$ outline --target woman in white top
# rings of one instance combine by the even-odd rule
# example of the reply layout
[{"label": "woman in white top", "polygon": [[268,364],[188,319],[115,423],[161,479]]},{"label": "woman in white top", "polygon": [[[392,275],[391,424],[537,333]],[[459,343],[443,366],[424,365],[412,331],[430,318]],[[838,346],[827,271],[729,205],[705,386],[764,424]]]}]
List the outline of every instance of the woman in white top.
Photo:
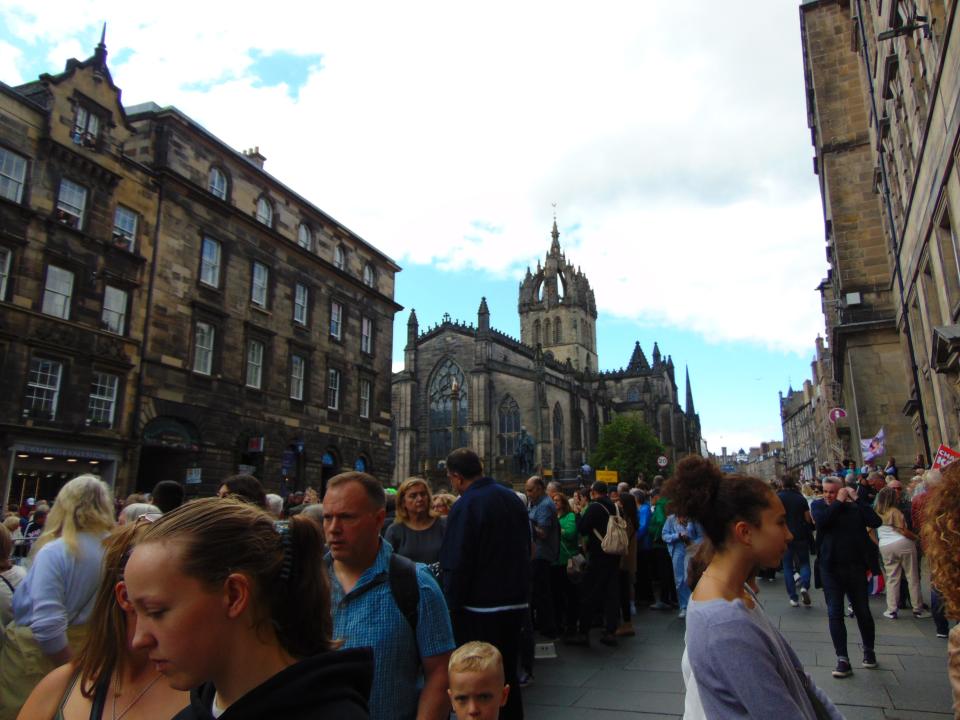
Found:
[{"label": "woman in white top", "polygon": [[26,574],[25,569],[12,563],[11,557],[13,548],[13,542],[11,534],[5,525],[0,524],[0,630],[12,619],[12,601],[14,590]]},{"label": "woman in white top", "polygon": [[887,610],[883,613],[884,617],[892,620],[896,619],[902,577],[906,574],[909,590],[910,598],[914,605],[913,615],[917,617],[928,617],[929,613],[923,608],[920,587],[919,565],[916,542],[917,536],[906,527],[906,522],[902,513],[897,507],[897,489],[888,486],[880,490],[875,501],[875,510],[882,520],[882,524],[877,530],[878,543],[886,577],[886,592]]},{"label": "woman in white top", "polygon": [[52,669],[70,660],[84,637],[99,583],[104,549],[101,541],[114,525],[113,504],[110,488],[95,476],[82,474],[66,483],[58,494],[41,535],[31,552],[33,561],[13,600],[13,621],[6,627],[0,657],[0,720],[14,717],[36,684]]}]

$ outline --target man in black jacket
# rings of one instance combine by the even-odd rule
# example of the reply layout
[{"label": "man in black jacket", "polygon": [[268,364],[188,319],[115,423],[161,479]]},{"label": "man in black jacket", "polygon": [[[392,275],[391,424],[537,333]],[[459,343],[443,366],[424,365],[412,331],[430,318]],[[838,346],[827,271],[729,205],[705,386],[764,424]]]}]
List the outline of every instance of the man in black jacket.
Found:
[{"label": "man in black jacket", "polygon": [[618,599],[619,595],[618,576],[620,557],[606,553],[601,549],[601,541],[606,532],[609,517],[617,512],[613,502],[607,498],[608,490],[605,483],[597,481],[592,484],[590,492],[591,503],[577,520],[577,534],[586,537],[588,563],[581,587],[584,594],[581,602],[580,633],[567,640],[572,644],[589,645],[589,632],[594,613],[603,608],[605,628],[600,638],[601,643],[612,646],[617,645],[615,634],[619,618]]},{"label": "man in black jacket", "polygon": [[847,650],[847,637],[844,618],[844,595],[848,597],[856,617],[863,644],[863,667],[872,668],[878,666],[874,649],[875,627],[868,603],[867,572],[869,564],[868,528],[875,528],[883,524],[873,509],[862,500],[858,503],[856,490],[842,486],[839,478],[829,477],[823,480],[823,499],[815,500],[810,507],[817,531],[818,563],[827,607],[830,633],[838,660],[833,676],[837,678],[850,677],[852,671]]},{"label": "man in black jacket", "polygon": [[500,718],[523,718],[520,687],[516,676],[522,620],[528,606],[531,548],[530,528],[526,508],[513,491],[484,476],[480,459],[472,450],[461,448],[451,452],[446,461],[448,478],[460,497],[451,508],[440,556],[443,583],[457,645],[476,640],[491,643],[501,652],[506,682],[511,688],[506,706],[502,708]]}]

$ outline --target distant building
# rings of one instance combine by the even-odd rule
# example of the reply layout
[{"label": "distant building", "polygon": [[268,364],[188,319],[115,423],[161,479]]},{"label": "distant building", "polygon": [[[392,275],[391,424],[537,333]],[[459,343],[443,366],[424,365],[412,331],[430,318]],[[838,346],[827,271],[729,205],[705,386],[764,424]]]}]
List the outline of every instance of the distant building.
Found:
[{"label": "distant building", "polygon": [[687,372],[683,405],[678,391],[673,360],[654,344],[651,363],[637,343],[626,369],[598,373],[595,296],[585,275],[568,261],[560,249],[559,232],[554,221],[551,246],[543,264],[528,272],[519,287],[520,340],[493,329],[485,299],[480,301],[476,325],[454,321],[446,314],[442,322],[421,334],[416,313],[410,313],[404,368],[393,376],[393,413],[396,425],[396,482],[416,473],[428,476],[440,484],[446,483],[443,463],[451,448],[467,444],[480,454],[488,473],[506,481],[522,477],[517,453],[525,432],[534,442],[529,472],[536,468],[553,477],[573,477],[596,445],[601,426],[617,412],[638,412],[664,445],[670,463],[701,449],[701,432]]},{"label": "distant building", "polygon": [[816,472],[816,453],[814,437],[813,388],[812,384],[808,379],[804,384],[802,390],[796,391],[790,388],[786,396],[780,393],[781,417],[784,437],[783,446],[785,457],[785,472],[794,473],[800,481],[814,479]]},{"label": "distant building", "polygon": [[770,483],[780,480],[786,471],[786,466],[783,443],[779,441],[762,442],[759,447],[751,447],[747,455],[747,461],[740,466],[739,471],[752,476],[758,477]]}]

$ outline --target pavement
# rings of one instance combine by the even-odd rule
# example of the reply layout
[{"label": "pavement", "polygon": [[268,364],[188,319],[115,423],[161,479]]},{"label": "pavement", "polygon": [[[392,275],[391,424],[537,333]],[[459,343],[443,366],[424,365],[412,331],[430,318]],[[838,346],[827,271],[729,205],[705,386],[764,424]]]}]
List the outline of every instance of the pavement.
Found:
[{"label": "pavement", "polygon": [[[849,650],[853,660],[854,676],[839,680],[830,676],[836,660],[828,632],[826,611],[822,591],[812,590],[812,608],[790,608],[780,575],[774,583],[760,581],[760,598],[766,611],[791,643],[809,673],[849,720],[953,720],[952,699],[946,668],[946,640],[936,637],[932,619],[915,620],[907,609],[894,622],[881,616],[886,606],[881,595],[870,599],[877,630],[876,645],[879,667],[873,670],[860,668],[859,634],[854,619],[847,619]],[[642,608],[634,618],[636,637],[620,638],[619,646],[611,649],[598,643],[599,631],[594,629],[591,648],[572,647],[557,643],[557,658],[536,661],[533,684],[522,691],[526,720],[630,720],[681,719],[685,692],[679,663],[683,652],[685,624],[674,611],[660,612]]]}]

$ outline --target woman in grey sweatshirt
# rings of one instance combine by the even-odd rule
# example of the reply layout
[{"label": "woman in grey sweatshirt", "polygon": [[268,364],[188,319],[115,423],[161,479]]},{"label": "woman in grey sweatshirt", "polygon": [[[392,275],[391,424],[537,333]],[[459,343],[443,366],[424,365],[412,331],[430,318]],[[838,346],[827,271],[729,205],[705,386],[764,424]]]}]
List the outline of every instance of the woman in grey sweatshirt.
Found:
[{"label": "woman in grey sweatshirt", "polygon": [[705,458],[691,457],[682,461],[663,492],[672,502],[671,510],[700,522],[715,553],[700,577],[688,608],[686,637],[688,656],[706,716],[713,720],[744,718],[791,720],[842,719],[843,716],[806,673],[792,648],[767,617],[755,595],[744,585],[757,567],[777,567],[792,536],[786,524],[785,509],[777,496],[761,479],[738,475],[725,475]]}]

